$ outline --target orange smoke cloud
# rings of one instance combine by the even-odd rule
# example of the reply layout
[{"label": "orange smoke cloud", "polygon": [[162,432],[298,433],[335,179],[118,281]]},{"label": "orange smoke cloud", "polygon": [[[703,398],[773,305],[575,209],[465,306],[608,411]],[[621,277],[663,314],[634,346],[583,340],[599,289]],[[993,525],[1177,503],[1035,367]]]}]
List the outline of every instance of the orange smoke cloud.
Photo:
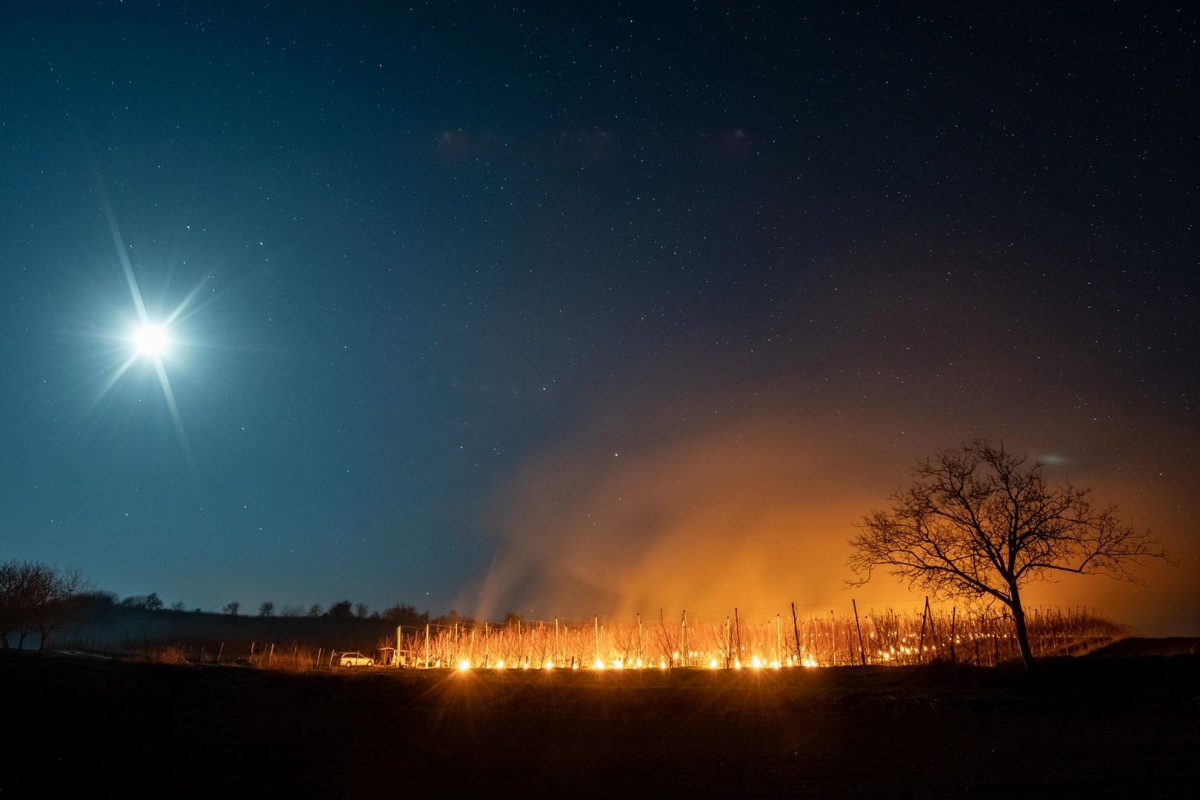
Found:
[{"label": "orange smoke cloud", "polygon": [[498,508],[500,551],[480,594],[479,613],[487,617],[515,609],[524,614],[575,616],[651,614],[661,609],[727,613],[731,608],[780,610],[793,601],[802,604],[850,601],[843,584],[850,576],[843,566],[854,522],[871,501],[881,498],[879,484],[863,486],[862,468],[851,469],[847,457],[786,421],[775,419],[741,420],[684,437],[661,439],[631,454],[601,447],[597,435],[530,466],[506,490]]},{"label": "orange smoke cloud", "polygon": [[[678,410],[623,425],[595,425],[588,434],[534,460],[504,488],[492,512],[495,557],[488,574],[464,605],[482,618],[497,618],[509,611],[540,620],[555,617],[656,617],[659,611],[723,617],[737,607],[749,617],[785,613],[792,601],[805,613],[848,612],[851,596],[863,607],[918,609],[924,599],[881,572],[870,584],[849,591],[848,541],[865,511],[886,506],[888,493],[907,482],[916,458],[959,443],[962,437],[936,430],[914,431],[901,443],[883,433],[900,427],[880,420],[873,425],[830,422],[801,424],[780,414],[761,413],[715,425],[709,422],[672,425],[664,421],[688,415]],[[1179,529],[1179,491],[1168,487],[1137,520],[1157,532],[1184,563],[1182,571],[1157,563],[1142,571],[1153,590],[1096,577],[1030,585],[1025,593],[1027,605],[1088,606],[1154,633],[1197,626],[1194,537]],[[1117,473],[1101,466],[1099,471],[1070,475],[1080,485],[1096,486],[1095,502],[1102,505],[1148,496],[1140,484],[1110,478]],[[637,443],[627,449],[614,448],[613,441]],[[1053,469],[1047,475],[1056,481],[1068,477]]]}]

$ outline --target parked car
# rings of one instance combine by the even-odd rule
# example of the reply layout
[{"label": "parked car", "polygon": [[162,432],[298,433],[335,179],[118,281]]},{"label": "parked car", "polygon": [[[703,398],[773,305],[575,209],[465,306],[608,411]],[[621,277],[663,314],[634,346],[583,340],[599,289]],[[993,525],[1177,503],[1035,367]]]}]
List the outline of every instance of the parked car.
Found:
[{"label": "parked car", "polygon": [[339,658],[338,665],[344,667],[363,666],[371,667],[375,663],[373,659],[358,652],[345,652]]}]

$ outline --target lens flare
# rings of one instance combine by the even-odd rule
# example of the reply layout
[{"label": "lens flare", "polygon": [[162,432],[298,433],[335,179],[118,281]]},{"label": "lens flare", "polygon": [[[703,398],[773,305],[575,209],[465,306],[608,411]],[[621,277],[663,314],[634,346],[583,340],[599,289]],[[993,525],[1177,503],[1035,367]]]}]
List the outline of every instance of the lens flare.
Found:
[{"label": "lens flare", "polygon": [[165,327],[151,323],[141,324],[134,334],[133,341],[136,350],[141,356],[158,357],[166,354],[170,344],[170,340]]}]

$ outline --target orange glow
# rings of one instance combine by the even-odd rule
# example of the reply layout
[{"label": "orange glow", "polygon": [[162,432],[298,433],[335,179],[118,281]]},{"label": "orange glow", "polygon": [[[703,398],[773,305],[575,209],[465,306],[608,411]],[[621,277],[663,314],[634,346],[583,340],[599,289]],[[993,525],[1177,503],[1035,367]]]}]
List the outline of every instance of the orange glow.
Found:
[{"label": "orange glow", "polygon": [[[806,570],[802,581],[796,582],[795,564],[843,563],[853,521],[880,493],[848,496],[836,468],[844,456],[842,442],[827,449],[796,441],[795,421],[760,417],[735,421],[697,437],[647,441],[640,457],[600,460],[579,456],[592,449],[586,441],[530,465],[505,491],[499,509],[499,553],[494,570],[476,598],[463,598],[484,618],[515,606],[539,609],[544,615],[566,614],[585,619],[596,613],[629,619],[640,610],[674,607],[681,599],[700,598],[708,609],[779,605],[778,586],[801,587],[788,601],[809,605],[840,595],[846,576],[836,569]],[[889,484],[910,468],[908,455],[894,470],[879,468]],[[730,546],[730,532],[737,531],[737,547]]]},{"label": "orange glow", "polygon": [[[640,620],[571,626],[533,622],[518,629],[487,628],[486,650],[479,652],[479,631],[460,625],[416,633],[398,645],[400,652],[427,652],[415,665],[433,668],[447,667],[462,671],[478,669],[583,669],[625,671],[656,665],[660,668],[755,669],[858,665],[864,653],[867,663],[882,666],[927,663],[936,658],[988,666],[1019,656],[1011,619],[988,609],[951,614],[942,609],[926,615],[858,607],[859,617],[826,612],[792,620],[788,636],[783,635],[778,614],[762,620],[739,615],[736,646],[732,645],[728,618],[692,615],[669,626],[661,622],[651,633]],[[1027,609],[1034,655],[1065,652],[1080,655],[1130,633],[1127,628],[1084,610]],[[686,640],[686,649],[672,646],[678,640]]]}]

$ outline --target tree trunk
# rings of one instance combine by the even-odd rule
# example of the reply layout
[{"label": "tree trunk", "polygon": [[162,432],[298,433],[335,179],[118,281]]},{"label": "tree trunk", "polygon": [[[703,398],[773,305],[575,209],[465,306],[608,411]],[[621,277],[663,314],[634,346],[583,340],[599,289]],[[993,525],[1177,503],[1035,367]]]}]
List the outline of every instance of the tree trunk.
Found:
[{"label": "tree trunk", "polygon": [[39,651],[44,650],[48,639],[56,626],[52,625],[46,625],[44,626],[39,626],[39,644],[38,649]]},{"label": "tree trunk", "polygon": [[1026,619],[1019,593],[1017,586],[1011,586],[1010,591],[1012,601],[1011,608],[1013,615],[1015,630],[1022,658],[1027,671],[1031,672],[1036,668],[1029,640]]}]

